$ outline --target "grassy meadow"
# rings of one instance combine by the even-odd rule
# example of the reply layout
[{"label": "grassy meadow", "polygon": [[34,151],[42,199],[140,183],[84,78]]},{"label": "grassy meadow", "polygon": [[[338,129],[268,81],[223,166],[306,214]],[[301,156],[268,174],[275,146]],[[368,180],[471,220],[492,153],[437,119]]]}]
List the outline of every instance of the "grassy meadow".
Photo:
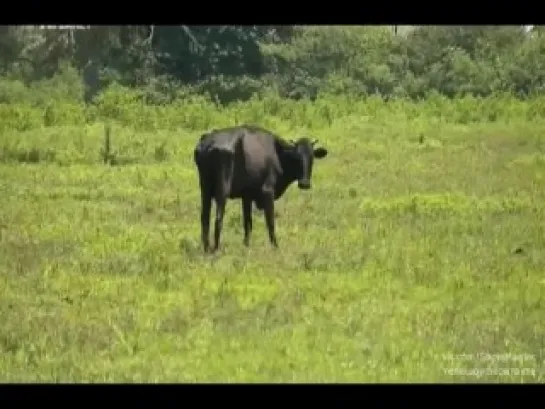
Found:
[{"label": "grassy meadow", "polygon": [[[378,101],[322,100],[315,103],[272,100],[252,101],[219,109],[198,100],[177,106],[149,107],[136,103],[102,104],[89,110],[78,106],[48,108],[45,112],[30,106],[0,106],[0,282],[0,382],[543,382],[545,294],[545,103],[540,100],[521,102],[498,98],[494,100]],[[302,192],[294,184],[276,204],[279,251],[269,245],[262,213],[254,211],[254,230],[250,247],[244,248],[240,201],[228,201],[220,253],[204,256],[200,246],[199,189],[192,153],[197,138],[207,129],[243,122],[257,123],[290,138],[313,135],[330,151],[328,157],[315,163],[312,191]],[[107,166],[101,162],[105,123],[109,123],[117,166]]]}]

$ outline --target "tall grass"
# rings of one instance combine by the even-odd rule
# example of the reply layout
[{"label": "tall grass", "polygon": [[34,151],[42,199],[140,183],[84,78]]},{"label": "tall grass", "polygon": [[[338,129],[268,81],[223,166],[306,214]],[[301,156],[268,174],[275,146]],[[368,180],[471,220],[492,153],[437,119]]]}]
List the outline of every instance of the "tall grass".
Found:
[{"label": "tall grass", "polygon": [[258,97],[246,102],[233,103],[227,106],[220,106],[204,96],[189,96],[167,105],[146,104],[139,91],[118,90],[114,87],[101,95],[93,105],[86,105],[82,103],[56,100],[40,105],[21,102],[0,104],[0,131],[16,130],[20,131],[51,126],[92,124],[98,121],[112,121],[136,130],[149,131],[160,129],[174,129],[182,128],[193,131],[245,122],[259,123],[273,127],[282,124],[292,129],[301,128],[321,128],[332,125],[351,117],[383,124],[393,121],[427,121],[466,124],[480,122],[544,121],[545,117],[545,97],[540,96],[527,100],[519,100],[509,94],[483,99],[470,96],[451,99],[438,95],[418,102],[400,99],[386,101],[378,97],[371,97],[363,99],[347,96],[322,95],[316,101],[283,99],[273,94]]},{"label": "tall grass", "polygon": [[[101,129],[105,123],[113,129],[112,143],[123,155],[129,155],[128,161],[139,161],[152,151],[157,158],[166,156],[166,143],[174,150],[177,138],[197,138],[199,134],[209,129],[244,123],[258,124],[284,135],[324,132],[327,128],[329,142],[335,144],[335,136],[356,128],[379,135],[384,126],[395,129],[391,136],[409,136],[423,142],[433,140],[445,125],[458,126],[460,130],[471,124],[485,123],[499,127],[516,125],[523,130],[528,123],[545,124],[545,96],[523,101],[508,95],[499,95],[491,100],[471,97],[448,99],[439,95],[417,102],[402,99],[386,101],[376,97],[364,99],[326,95],[314,101],[282,99],[275,95],[256,97],[250,101],[221,106],[202,96],[189,96],[167,105],[146,104],[140,92],[111,87],[91,105],[70,101],[53,100],[47,104],[18,102],[0,104],[0,160],[26,162],[88,163],[101,160],[100,150],[104,139]],[[159,145],[146,142],[149,133],[173,131],[176,136],[160,141]],[[133,135],[119,140],[119,129],[125,133],[132,130]]]}]

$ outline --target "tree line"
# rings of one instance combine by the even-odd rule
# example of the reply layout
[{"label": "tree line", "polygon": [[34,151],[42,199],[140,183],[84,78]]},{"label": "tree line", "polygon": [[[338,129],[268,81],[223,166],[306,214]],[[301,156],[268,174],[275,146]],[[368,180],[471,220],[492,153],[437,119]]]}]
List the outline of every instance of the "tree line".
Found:
[{"label": "tree line", "polygon": [[[90,103],[102,90],[113,84],[140,89],[148,103],[165,103],[188,93],[203,94],[223,104],[244,100],[256,95],[273,92],[282,97],[315,99],[321,93],[351,95],[358,97],[376,95],[386,98],[422,99],[435,92],[450,97],[461,95],[484,97],[499,93],[510,93],[522,99],[543,91],[545,83],[545,39],[542,26],[534,26],[530,31],[521,26],[434,26],[414,27],[409,30],[396,30],[389,26],[183,26],[0,26],[0,74],[4,81],[12,81],[32,87],[70,70],[80,78],[85,91],[81,98]],[[9,102],[6,96],[6,86],[0,86],[0,102]]]}]

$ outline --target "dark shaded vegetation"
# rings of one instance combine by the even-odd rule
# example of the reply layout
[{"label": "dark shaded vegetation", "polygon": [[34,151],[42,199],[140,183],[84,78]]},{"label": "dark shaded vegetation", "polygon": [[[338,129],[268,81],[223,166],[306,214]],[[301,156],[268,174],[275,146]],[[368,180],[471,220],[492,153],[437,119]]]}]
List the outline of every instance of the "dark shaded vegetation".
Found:
[{"label": "dark shaded vegetation", "polygon": [[[335,27],[289,26],[95,26],[77,29],[47,29],[25,26],[7,26],[0,30],[0,102],[24,102],[46,106],[56,99],[92,102],[100,99],[100,95],[113,84],[139,89],[138,98],[146,103],[163,104],[193,94],[204,95],[223,104],[248,99],[255,95],[274,93],[280,97],[313,99],[322,94],[346,94],[360,97],[374,95],[389,99],[399,97],[417,99],[436,93],[451,97],[462,95],[481,97],[507,92],[523,98],[543,90],[545,77],[545,41],[540,26],[528,31],[522,26],[426,26],[400,30],[396,36],[392,27],[339,26]],[[47,114],[52,120],[59,114],[52,107]]]}]

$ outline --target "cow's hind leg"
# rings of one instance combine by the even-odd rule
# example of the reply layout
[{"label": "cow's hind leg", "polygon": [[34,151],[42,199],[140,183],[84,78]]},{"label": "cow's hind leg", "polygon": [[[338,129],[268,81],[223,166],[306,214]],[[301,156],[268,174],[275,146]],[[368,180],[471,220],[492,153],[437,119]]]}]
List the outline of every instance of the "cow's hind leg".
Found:
[{"label": "cow's hind leg", "polygon": [[199,172],[199,177],[201,193],[201,239],[205,253],[209,250],[209,240],[210,220],[210,216],[212,200],[212,191],[211,187],[206,185],[204,176]]},{"label": "cow's hind leg", "polygon": [[223,196],[216,196],[216,214],[214,234],[214,246],[213,251],[216,251],[219,247],[221,233],[226,202],[226,198]]},{"label": "cow's hind leg", "polygon": [[244,197],[242,200],[243,215],[244,229],[244,245],[249,247],[249,243],[252,230],[252,199],[248,197]]},{"label": "cow's hind leg", "polygon": [[278,247],[275,231],[274,206],[274,191],[270,190],[264,190],[263,195],[263,205],[266,223],[268,231],[269,237],[270,242],[274,248]]},{"label": "cow's hind leg", "polygon": [[201,207],[201,239],[205,253],[209,250],[209,241],[210,219],[211,206],[212,200],[212,196],[207,192],[202,191],[201,194],[201,198],[202,202]]},{"label": "cow's hind leg", "polygon": [[220,163],[215,192],[216,210],[216,215],[214,237],[214,251],[216,251],[219,247],[225,209],[228,193],[231,186],[234,164],[233,155],[228,152],[218,152],[218,158]]}]

